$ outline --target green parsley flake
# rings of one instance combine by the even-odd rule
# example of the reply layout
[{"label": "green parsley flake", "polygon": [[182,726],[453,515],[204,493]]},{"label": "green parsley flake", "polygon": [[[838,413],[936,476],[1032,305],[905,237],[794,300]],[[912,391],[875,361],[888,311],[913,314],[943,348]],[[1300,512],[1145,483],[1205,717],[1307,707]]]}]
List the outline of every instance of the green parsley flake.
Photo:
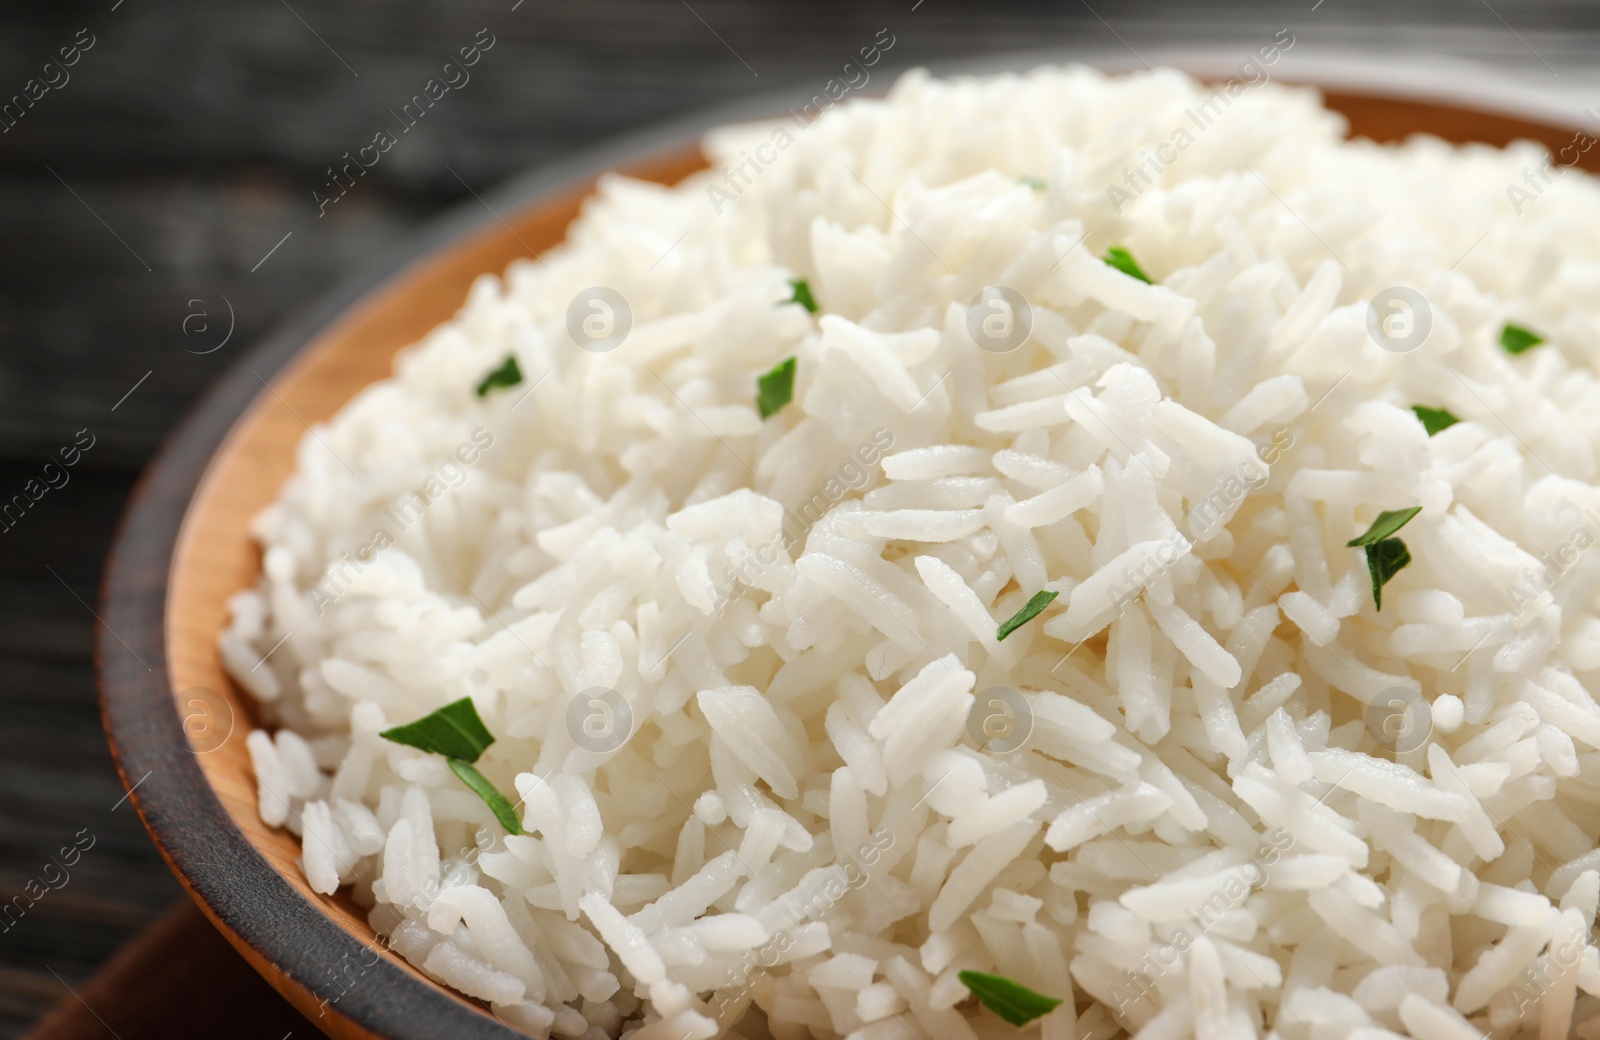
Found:
[{"label": "green parsley flake", "polygon": [[791,279],[792,295],[790,302],[799,304],[812,314],[819,313],[819,308],[806,279]]},{"label": "green parsley flake", "polygon": [[757,403],[760,416],[764,420],[773,415],[792,400],[794,382],[798,358],[791,356],[758,379]]},{"label": "green parsley flake", "polygon": [[1126,248],[1119,246],[1111,246],[1103,259],[1104,263],[1132,277],[1149,284],[1153,284],[1153,280],[1146,273]]},{"label": "green parsley flake", "polygon": [[1507,352],[1513,355],[1517,355],[1533,347],[1545,342],[1544,337],[1524,327],[1508,323],[1503,326],[1500,335],[1500,343]]},{"label": "green parsley flake", "polygon": [[489,782],[471,763],[455,758],[447,758],[448,765],[458,778],[483,800],[508,834],[520,835],[524,833],[514,805]]},{"label": "green parsley flake", "polygon": [[1020,1027],[1052,1011],[1063,1003],[1061,999],[1042,995],[1004,976],[963,969],[957,977],[984,1006],[1012,1025]]},{"label": "green parsley flake", "polygon": [[1348,547],[1368,546],[1394,535],[1422,510],[1422,506],[1401,510],[1387,510],[1380,513],[1366,533],[1346,543]]},{"label": "green parsley flake", "polygon": [[470,698],[465,696],[414,722],[384,730],[379,734],[383,739],[469,762],[475,762],[495,740],[480,719]]},{"label": "green parsley flake", "polygon": [[1426,432],[1430,437],[1462,420],[1446,409],[1436,408],[1420,405],[1413,405],[1412,410],[1424,426]]},{"label": "green parsley flake", "polygon": [[1400,510],[1383,510],[1364,534],[1347,542],[1347,546],[1364,548],[1371,578],[1375,609],[1381,610],[1381,588],[1410,562],[1411,556],[1403,541],[1393,536],[1421,511],[1422,506]]},{"label": "green parsley flake", "polygon": [[514,386],[522,382],[523,377],[515,355],[509,355],[500,366],[486,374],[476,387],[476,395],[483,398],[492,389]]},{"label": "green parsley flake", "polygon": [[473,765],[494,740],[475,710],[470,697],[457,700],[416,721],[382,731],[378,735],[387,740],[444,756],[454,774],[485,802],[509,834],[524,834],[514,806]]},{"label": "green parsley flake", "polygon": [[1381,588],[1411,561],[1411,556],[1404,542],[1398,538],[1386,538],[1365,546],[1365,551],[1371,578],[1375,609],[1381,611]]},{"label": "green parsley flake", "polygon": [[996,635],[997,641],[1003,641],[1017,629],[1038,615],[1053,601],[1058,597],[1060,591],[1050,590],[1042,590],[1034,595],[1018,612],[1005,622],[998,626]]},{"label": "green parsley flake", "polygon": [[1031,188],[1036,191],[1042,191],[1047,190],[1048,185],[1046,181],[1040,178],[1031,176],[1022,176],[1018,178],[1018,182]]}]

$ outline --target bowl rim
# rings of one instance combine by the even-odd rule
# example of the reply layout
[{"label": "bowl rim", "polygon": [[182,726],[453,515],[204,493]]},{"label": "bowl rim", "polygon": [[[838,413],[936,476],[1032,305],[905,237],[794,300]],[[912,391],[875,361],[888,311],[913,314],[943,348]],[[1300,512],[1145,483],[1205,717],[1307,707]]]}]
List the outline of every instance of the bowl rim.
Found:
[{"label": "bowl rim", "polygon": [[[237,357],[168,434],[138,480],[118,522],[102,580],[94,652],[103,724],[127,795],[167,864],[212,923],[302,1012],[333,991],[319,981],[331,958],[360,957],[369,948],[294,888],[235,824],[191,752],[168,671],[166,606],[170,572],[189,505],[219,449],[263,390],[262,382],[284,371],[319,334],[437,252],[503,222],[500,216],[587,188],[600,173],[639,165],[695,146],[708,128],[771,116],[810,96],[792,89],[747,97],[629,133],[521,175],[430,220],[381,261],[371,263],[286,319]],[[350,988],[316,1025],[332,1036],[500,1038],[519,1034],[463,997],[444,991],[381,957],[370,967],[375,983]],[[1407,100],[1508,117],[1554,130],[1576,129],[1577,113],[1547,96],[1497,91],[1481,67],[1458,69],[1428,83],[1373,61],[1317,59],[1284,69],[1280,79],[1378,100]],[[1112,73],[1138,70],[1142,63],[1098,52],[1058,49],[925,64],[934,74],[986,73],[1080,60]],[[1229,75],[1239,48],[1207,47],[1146,52],[1161,62],[1209,80]],[[909,67],[887,64],[880,74],[890,80]]]},{"label": "bowl rim", "polygon": [[[706,128],[772,111],[745,102],[625,136],[519,177],[445,211],[383,259],[364,268],[280,324],[241,354],[170,432],[137,480],[117,524],[101,582],[94,654],[102,721],[120,778],[131,802],[166,863],[207,917],[303,1013],[336,994],[323,978],[330,964],[352,957],[365,965],[368,947],[302,895],[269,863],[230,816],[192,753],[169,673],[167,607],[169,578],[190,504],[216,456],[270,379],[285,371],[320,334],[437,252],[500,224],[503,215],[584,190],[603,172],[632,168],[695,146]],[[374,982],[343,991],[313,1023],[333,1036],[495,1038],[521,1035],[464,997],[441,990],[380,957],[367,970]]]}]

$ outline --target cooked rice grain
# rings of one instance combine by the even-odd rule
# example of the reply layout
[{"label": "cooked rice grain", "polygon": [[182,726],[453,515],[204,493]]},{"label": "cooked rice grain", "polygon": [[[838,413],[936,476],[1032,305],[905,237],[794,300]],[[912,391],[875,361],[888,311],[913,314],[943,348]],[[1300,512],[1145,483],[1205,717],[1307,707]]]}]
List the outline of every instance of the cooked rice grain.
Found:
[{"label": "cooked rice grain", "polygon": [[[1590,511],[1600,504],[1600,245],[1600,189],[1576,171],[1513,203],[1539,148],[1353,143],[1311,90],[1270,86],[1217,96],[1171,70],[1113,79],[1080,67],[985,79],[902,78],[886,99],[839,104],[812,123],[725,128],[707,138],[713,169],[670,189],[607,176],[560,248],[477,281],[463,309],[299,445],[296,472],[253,526],[266,554],[260,586],[235,596],[221,655],[272,729],[248,735],[263,820],[301,835],[306,881],[319,894],[347,886],[397,954],[534,1035],[680,1040],[717,1035],[980,1038],[1011,1035],[959,982],[962,969],[999,973],[1064,1002],[1036,1026],[1046,1039],[1277,1036],[1289,1040],[1600,1036],[1600,958],[1587,940],[1600,894],[1599,555]],[[466,695],[497,738],[478,768],[518,804],[527,835],[508,835],[440,759],[377,736]],[[1346,547],[1383,509],[1423,508],[1400,534],[1411,555],[1375,610],[1364,550]],[[1414,351],[1389,351],[1369,330],[1369,302],[1396,285],[1425,295],[1432,332]],[[615,350],[580,350],[568,307],[593,285],[625,299],[632,330]],[[1032,327],[1017,350],[978,342],[995,285],[1027,298]],[[756,411],[757,378],[795,357],[794,397],[765,422]],[[1513,357],[1497,341],[1507,321],[1539,330],[1547,343]],[[1060,596],[1000,642],[998,627],[1044,590]],[[1446,408],[1461,421],[1429,437],[1410,407]],[[1156,285],[1100,261],[1111,245],[1127,248]],[[524,384],[473,393],[511,355]],[[806,278],[822,313],[791,304],[793,278]]]}]

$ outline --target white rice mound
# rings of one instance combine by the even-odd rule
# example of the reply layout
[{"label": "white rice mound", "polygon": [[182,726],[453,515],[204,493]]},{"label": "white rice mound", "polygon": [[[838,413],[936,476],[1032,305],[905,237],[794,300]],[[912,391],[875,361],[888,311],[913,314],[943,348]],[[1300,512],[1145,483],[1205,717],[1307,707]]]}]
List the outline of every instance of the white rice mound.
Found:
[{"label": "white rice mound", "polygon": [[[1313,91],[1267,85],[1236,93],[1203,130],[1188,116],[1211,92],[1171,70],[1114,79],[1081,67],[945,82],[914,72],[884,98],[708,137],[715,168],[671,189],[608,176],[561,248],[477,281],[462,310],[300,444],[296,472],[253,527],[266,555],[260,587],[237,594],[221,653],[274,729],[249,734],[264,820],[302,835],[304,875],[317,893],[349,887],[390,947],[533,1036],[694,1040],[718,1035],[933,1040],[1016,1035],[958,980],[963,969],[1002,974],[1063,1003],[1027,1028],[1053,1040],[1275,1036],[1291,1040],[1600,1036],[1600,957],[1587,940],[1600,896],[1600,552],[1600,382],[1600,189],[1581,172],[1551,176],[1531,203],[1510,192],[1544,150],[1353,142]],[[376,736],[467,695],[497,740],[478,768],[518,804],[527,835],[510,837],[439,757]],[[967,305],[988,286],[1010,286],[1032,304],[1031,337],[1009,354],[982,349],[968,332]],[[591,285],[615,289],[631,307],[632,331],[614,351],[582,350],[567,330],[568,303]],[[1384,350],[1367,329],[1368,302],[1394,285],[1426,296],[1432,330],[1413,352]],[[1375,608],[1360,536],[1380,511],[1422,506],[1400,535],[1412,555]],[[794,400],[764,422],[755,409],[758,376],[796,356]],[[1127,175],[1181,126],[1193,138],[1147,191]],[[1041,589],[1060,598],[1000,643],[995,629]],[[477,397],[473,388],[510,353],[524,382]],[[1508,320],[1549,339],[1516,357],[1498,343]],[[1429,437],[1411,405],[1447,408],[1463,421]],[[1124,245],[1156,282],[1147,285],[1099,259]],[[808,278],[821,314],[790,302],[790,278]]]}]

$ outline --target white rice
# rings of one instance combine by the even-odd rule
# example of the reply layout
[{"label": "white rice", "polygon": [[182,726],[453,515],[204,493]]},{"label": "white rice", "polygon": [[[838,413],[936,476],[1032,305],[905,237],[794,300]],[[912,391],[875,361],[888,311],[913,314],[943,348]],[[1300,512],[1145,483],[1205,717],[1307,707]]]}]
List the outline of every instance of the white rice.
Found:
[{"label": "white rice", "polygon": [[[1600,958],[1588,941],[1600,892],[1599,556],[1589,510],[1600,504],[1600,245],[1600,190],[1583,173],[1533,175],[1542,149],[1352,142],[1312,91],[1267,86],[1217,95],[1170,71],[1114,79],[1076,67],[950,83],[911,73],[883,100],[852,100],[806,123],[724,129],[707,138],[714,169],[671,189],[608,176],[561,248],[478,281],[463,308],[300,445],[295,474],[254,526],[266,556],[260,587],[236,595],[222,656],[273,728],[248,735],[263,820],[302,835],[304,876],[317,893],[348,887],[396,952],[524,1031],[570,1037],[1004,1037],[1014,1030],[970,998],[959,971],[999,972],[1063,1003],[1031,1028],[1048,1038],[1279,1036],[1287,1040],[1600,1036]],[[497,739],[478,767],[517,804],[527,835],[509,836],[439,758],[377,736],[466,695]],[[1400,533],[1412,556],[1374,607],[1363,550],[1345,547],[1382,509],[1424,508]],[[1413,352],[1385,350],[1367,330],[1368,301],[1397,285],[1427,297],[1432,331]],[[968,305],[996,285],[1027,298],[1032,334],[1010,353],[982,349],[969,332]],[[621,294],[632,328],[616,350],[582,350],[569,331],[568,304],[593,285]],[[794,399],[766,422],[756,412],[756,379],[789,355],[798,358]],[[1408,704],[1424,736],[1380,747],[1392,704]],[[1498,345],[1506,321],[1538,329],[1550,342],[1515,357]],[[995,629],[1041,590],[1060,597],[1001,643]],[[479,398],[473,387],[510,354],[524,382]],[[1462,422],[1430,438],[1409,408],[1448,407]],[[1159,284],[1147,285],[1100,261],[1124,245]],[[1150,184],[1148,158],[1182,129],[1188,142]],[[807,278],[822,314],[791,304],[789,278]]]}]

